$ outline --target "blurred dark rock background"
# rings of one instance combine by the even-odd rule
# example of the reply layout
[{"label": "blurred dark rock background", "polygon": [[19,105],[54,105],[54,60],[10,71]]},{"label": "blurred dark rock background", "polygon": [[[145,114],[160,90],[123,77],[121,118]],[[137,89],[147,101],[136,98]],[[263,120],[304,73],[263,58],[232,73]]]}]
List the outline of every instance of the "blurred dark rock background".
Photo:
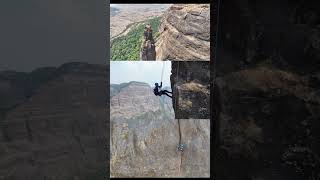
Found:
[{"label": "blurred dark rock background", "polygon": [[243,0],[229,0],[220,3],[219,36],[216,66],[215,103],[214,107],[221,108],[219,117],[213,117],[215,121],[215,131],[214,168],[216,179],[221,180],[271,180],[320,179],[320,135],[319,131],[320,125],[320,89],[320,25],[319,2],[261,0],[263,1]]}]

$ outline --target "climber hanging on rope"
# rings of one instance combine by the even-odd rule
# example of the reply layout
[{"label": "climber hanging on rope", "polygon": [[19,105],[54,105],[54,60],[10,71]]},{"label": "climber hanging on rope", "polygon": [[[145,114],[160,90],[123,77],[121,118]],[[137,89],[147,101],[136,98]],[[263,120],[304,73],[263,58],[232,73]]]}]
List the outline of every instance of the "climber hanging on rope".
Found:
[{"label": "climber hanging on rope", "polygon": [[160,85],[160,87],[158,83],[155,83],[155,89],[154,87],[153,91],[156,96],[166,95],[171,98],[172,98],[172,95],[169,95],[169,92],[171,94],[173,93],[166,90],[161,90],[162,85],[162,81]]}]

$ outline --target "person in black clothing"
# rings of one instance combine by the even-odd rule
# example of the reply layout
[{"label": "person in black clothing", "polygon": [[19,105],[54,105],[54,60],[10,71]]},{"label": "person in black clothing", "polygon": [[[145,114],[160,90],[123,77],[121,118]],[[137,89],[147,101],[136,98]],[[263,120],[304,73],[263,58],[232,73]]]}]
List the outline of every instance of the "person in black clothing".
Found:
[{"label": "person in black clothing", "polygon": [[173,97],[167,93],[170,93],[171,94],[173,93],[166,90],[160,90],[162,86],[162,81],[160,85],[160,87],[158,83],[155,83],[155,88],[153,89],[154,93],[156,96],[160,96],[164,94],[165,95],[166,95],[171,98]]}]

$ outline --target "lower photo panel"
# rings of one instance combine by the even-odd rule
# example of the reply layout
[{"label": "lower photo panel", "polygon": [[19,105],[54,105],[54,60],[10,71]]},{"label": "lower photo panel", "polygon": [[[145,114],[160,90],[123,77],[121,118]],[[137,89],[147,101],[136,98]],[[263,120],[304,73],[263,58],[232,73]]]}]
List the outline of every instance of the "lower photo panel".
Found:
[{"label": "lower photo panel", "polygon": [[[196,108],[201,108],[199,101],[209,100],[210,96],[205,77],[198,75],[209,74],[203,67],[208,65],[208,63],[192,62],[181,63],[177,69],[177,62],[130,62],[111,62],[110,67],[110,177],[210,177],[210,118],[193,118],[202,115],[201,111]],[[175,100],[179,100],[179,104],[174,108]],[[195,98],[199,94],[204,96],[201,98]],[[179,118],[178,115],[184,115],[185,118]],[[184,110],[180,113],[179,108]],[[209,107],[203,106],[204,109]],[[180,96],[176,96],[179,92]]]}]

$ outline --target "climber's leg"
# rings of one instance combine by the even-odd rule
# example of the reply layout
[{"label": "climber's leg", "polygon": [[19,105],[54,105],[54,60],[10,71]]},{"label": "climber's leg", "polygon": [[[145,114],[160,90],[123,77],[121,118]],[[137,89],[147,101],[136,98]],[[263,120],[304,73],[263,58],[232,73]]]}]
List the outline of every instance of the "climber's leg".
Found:
[{"label": "climber's leg", "polygon": [[172,94],[172,92],[165,90],[163,90],[163,92]]},{"label": "climber's leg", "polygon": [[171,98],[173,97],[166,92],[165,91],[167,90],[163,90],[161,94],[164,94],[169,97]]}]

